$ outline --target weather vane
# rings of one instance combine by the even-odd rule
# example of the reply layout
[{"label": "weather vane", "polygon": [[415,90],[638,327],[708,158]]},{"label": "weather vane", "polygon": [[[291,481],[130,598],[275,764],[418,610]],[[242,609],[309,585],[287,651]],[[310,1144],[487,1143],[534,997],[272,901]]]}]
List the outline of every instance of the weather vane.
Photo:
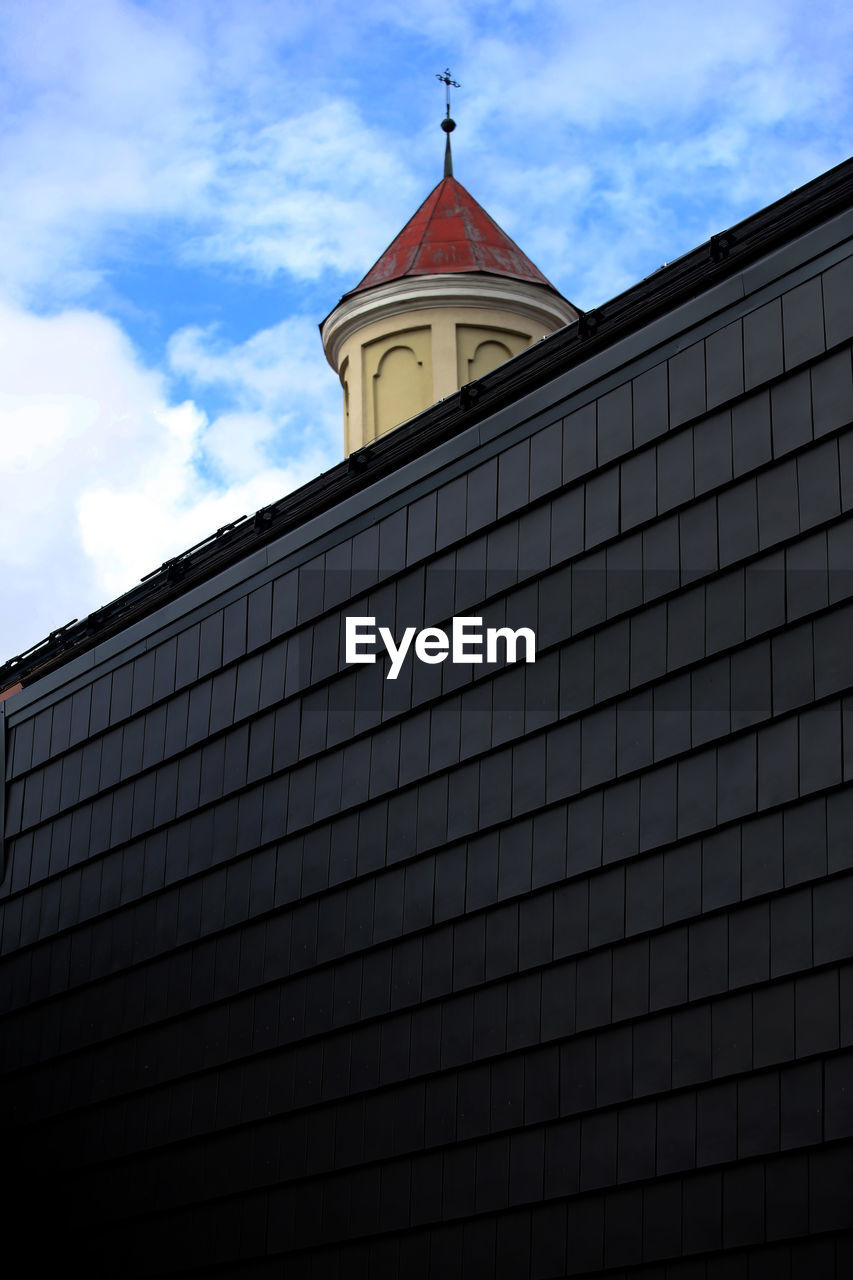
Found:
[{"label": "weather vane", "polygon": [[446,68],[444,73],[436,73],[436,78],[440,80],[446,86],[446,117],[450,118],[450,91],[451,87],[461,87],[459,83],[452,78],[449,68]]},{"label": "weather vane", "polygon": [[453,177],[450,138],[450,134],[456,127],[455,121],[450,116],[450,87],[461,87],[459,83],[452,78],[449,67],[442,73],[436,73],[436,77],[445,85],[446,95],[446,117],[441,123],[441,127],[446,135],[446,142],[444,172],[445,177]]}]

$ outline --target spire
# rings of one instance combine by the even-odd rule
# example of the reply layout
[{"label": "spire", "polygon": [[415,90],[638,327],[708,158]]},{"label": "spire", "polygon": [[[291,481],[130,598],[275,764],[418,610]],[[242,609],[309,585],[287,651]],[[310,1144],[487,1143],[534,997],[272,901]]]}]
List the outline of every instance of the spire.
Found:
[{"label": "spire", "polygon": [[405,278],[475,272],[514,279],[543,286],[558,294],[546,278],[453,176],[450,136],[457,126],[450,114],[450,87],[460,87],[448,69],[435,75],[446,89],[446,114],[440,125],[446,136],[444,176],[406,225],[365,276],[345,297],[350,297],[376,286]]},{"label": "spire", "polygon": [[512,278],[542,285],[556,292],[541,272],[452,175],[443,178],[366,275],[347,297],[390,281],[410,277],[475,272]]},{"label": "spire", "polygon": [[455,122],[448,117],[441,121],[441,126],[446,134],[446,141],[444,167],[444,178],[453,177],[452,157],[451,150],[450,134],[456,127]]},{"label": "spire", "polygon": [[361,281],[344,296],[320,326],[326,357],[338,375],[343,388],[345,449],[348,455],[495,368],[547,334],[577,319],[578,313],[453,176],[450,136],[456,126],[450,115],[450,89],[458,85],[448,69],[437,77],[446,88],[446,113],[440,124],[446,138],[444,176]]},{"label": "spire", "polygon": [[453,177],[452,159],[450,137],[451,132],[455,130],[457,124],[450,116],[450,87],[461,87],[459,83],[452,79],[449,68],[445,68],[444,74],[436,73],[436,77],[445,85],[446,93],[446,116],[441,122],[441,127],[446,135],[446,141],[444,167],[444,178]]}]

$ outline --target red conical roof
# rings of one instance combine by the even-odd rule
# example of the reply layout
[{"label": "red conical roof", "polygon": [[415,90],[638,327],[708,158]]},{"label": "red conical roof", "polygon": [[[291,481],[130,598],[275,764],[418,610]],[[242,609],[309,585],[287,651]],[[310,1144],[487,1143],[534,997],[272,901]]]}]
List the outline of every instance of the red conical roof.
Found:
[{"label": "red conical roof", "polygon": [[483,272],[538,283],[554,289],[546,278],[455,178],[449,175],[440,182],[358,285],[347,296],[390,281],[407,277],[464,272]]}]

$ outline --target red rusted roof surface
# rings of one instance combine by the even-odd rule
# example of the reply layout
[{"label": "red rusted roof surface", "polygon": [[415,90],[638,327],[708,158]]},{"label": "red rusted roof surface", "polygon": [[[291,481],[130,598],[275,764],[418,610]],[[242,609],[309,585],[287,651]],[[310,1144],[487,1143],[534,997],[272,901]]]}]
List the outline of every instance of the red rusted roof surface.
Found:
[{"label": "red rusted roof surface", "polygon": [[347,296],[402,277],[463,272],[484,272],[538,283],[554,289],[546,278],[455,178],[450,176],[440,182],[358,285]]}]

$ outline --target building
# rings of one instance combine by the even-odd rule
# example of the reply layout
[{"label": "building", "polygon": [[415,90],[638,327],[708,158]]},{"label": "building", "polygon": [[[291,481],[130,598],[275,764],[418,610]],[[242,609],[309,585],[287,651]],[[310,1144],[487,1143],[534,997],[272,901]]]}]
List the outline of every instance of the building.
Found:
[{"label": "building", "polygon": [[[853,164],[849,161],[466,384],[393,431],[379,415],[345,463],[168,564],[117,602],[2,668],[3,861],[0,949],[7,1260],[17,1247],[20,1274],[51,1275],[62,1265],[109,1277],[606,1277],[702,1280],[849,1276],[853,1270],[853,644]],[[385,653],[374,665],[344,662],[345,618],[371,616],[393,634],[476,615],[488,626],[534,629],[536,662],[431,663],[409,656],[393,681]],[[354,353],[401,332],[401,317],[383,313]],[[385,404],[361,388],[358,411]]]},{"label": "building", "polygon": [[344,297],[320,327],[327,358],[341,379],[344,402],[345,452],[350,454],[424,409],[482,377],[535,342],[578,318],[578,313],[453,176],[449,150],[443,178],[359,284]]}]

